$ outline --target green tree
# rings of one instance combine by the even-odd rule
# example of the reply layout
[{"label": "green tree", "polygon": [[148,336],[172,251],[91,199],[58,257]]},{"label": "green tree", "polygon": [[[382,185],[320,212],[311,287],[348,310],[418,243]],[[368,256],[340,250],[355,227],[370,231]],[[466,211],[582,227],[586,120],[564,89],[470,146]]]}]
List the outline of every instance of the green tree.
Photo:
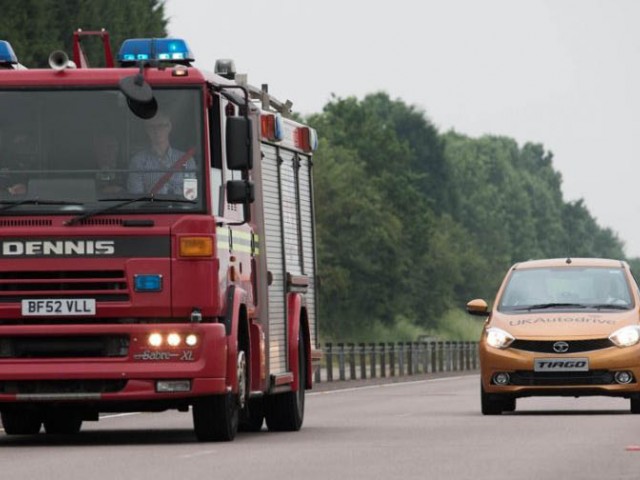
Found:
[{"label": "green tree", "polygon": [[[165,37],[167,22],[164,12],[164,3],[160,0],[67,0],[63,1],[49,0],[0,0],[0,30],[4,39],[11,43],[21,63],[30,68],[38,68],[47,67],[49,54],[55,50],[64,50],[72,58],[73,32],[79,28],[87,31],[105,28],[111,35],[111,46],[115,53],[124,39],[136,37]],[[104,66],[102,43],[96,38],[88,38],[82,42],[92,66]]]},{"label": "green tree", "polygon": [[[322,114],[313,116],[310,120],[317,128],[325,146],[318,152],[316,164],[316,186],[319,240],[320,273],[328,276],[322,278],[322,308],[325,325],[345,331],[344,323],[332,319],[346,316],[346,320],[355,323],[392,325],[406,318],[413,318],[415,323],[430,325],[448,308],[454,297],[455,279],[460,279],[459,270],[450,275],[445,273],[458,263],[438,263],[447,257],[444,252],[433,250],[448,242],[453,242],[450,222],[441,221],[447,228],[439,228],[441,210],[451,203],[441,138],[422,113],[383,93],[366,96],[361,102],[355,98],[335,99],[326,105]],[[349,225],[341,223],[342,212],[350,212],[348,220],[359,219],[355,238],[351,238]],[[323,205],[331,211],[331,221],[326,223],[323,217]],[[349,308],[336,298],[349,292]],[[343,197],[342,189],[332,190],[338,184],[350,193]],[[324,195],[331,190],[330,204],[323,201]],[[445,269],[436,274],[429,274],[441,266]],[[373,246],[382,239],[389,240],[382,245]],[[335,166],[335,158],[340,158],[340,169]],[[461,229],[454,229],[457,236]]]},{"label": "green tree", "polygon": [[573,256],[602,256],[623,258],[622,245],[614,233],[599,226],[582,202],[564,202],[561,189],[562,177],[553,167],[553,155],[541,145],[528,143],[521,147],[512,138],[492,136],[472,138],[452,132],[440,135],[423,112],[383,93],[376,93],[362,98],[333,98],[320,113],[308,119],[318,130],[323,143],[315,159],[321,304],[324,334],[341,339],[377,325],[406,327],[407,318],[416,326],[432,329],[450,308],[461,308],[468,299],[476,297],[492,298],[509,266],[515,262],[535,258]]},{"label": "green tree", "polygon": [[316,162],[315,180],[318,250],[323,328],[327,331],[341,331],[357,328],[366,328],[368,319],[384,320],[393,317],[393,307],[388,296],[393,282],[399,278],[395,260],[398,254],[399,221],[387,207],[379,193],[370,182],[366,182],[364,167],[353,151],[324,143],[318,153],[322,161]]}]

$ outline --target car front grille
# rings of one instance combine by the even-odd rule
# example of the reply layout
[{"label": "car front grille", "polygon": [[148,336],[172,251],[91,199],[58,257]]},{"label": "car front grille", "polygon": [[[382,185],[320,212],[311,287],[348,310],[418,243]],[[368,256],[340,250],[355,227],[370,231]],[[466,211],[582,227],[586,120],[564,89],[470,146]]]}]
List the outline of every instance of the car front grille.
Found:
[{"label": "car front grille", "polygon": [[606,385],[615,383],[613,373],[606,370],[594,370],[585,372],[547,372],[517,371],[512,373],[510,384],[520,386],[578,386],[601,385]]},{"label": "car front grille", "polygon": [[[568,353],[566,354],[598,350],[612,347],[615,345],[607,338],[600,339],[578,340],[554,340],[550,341],[526,340],[516,339],[510,346],[510,348],[526,351],[541,353],[561,354]],[[556,343],[562,341],[568,344],[568,350],[565,352],[556,352],[553,347]]]}]

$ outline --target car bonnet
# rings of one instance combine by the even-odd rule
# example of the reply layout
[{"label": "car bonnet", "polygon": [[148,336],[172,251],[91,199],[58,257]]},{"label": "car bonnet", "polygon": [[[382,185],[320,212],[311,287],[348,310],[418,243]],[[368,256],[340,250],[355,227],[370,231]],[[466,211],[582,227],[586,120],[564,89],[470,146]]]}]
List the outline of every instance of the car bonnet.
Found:
[{"label": "car bonnet", "polygon": [[573,337],[592,338],[607,337],[618,329],[628,325],[640,325],[639,319],[638,308],[623,312],[599,311],[551,311],[511,314],[506,314],[494,311],[491,316],[489,326],[500,328],[508,332],[516,338],[569,338]]}]

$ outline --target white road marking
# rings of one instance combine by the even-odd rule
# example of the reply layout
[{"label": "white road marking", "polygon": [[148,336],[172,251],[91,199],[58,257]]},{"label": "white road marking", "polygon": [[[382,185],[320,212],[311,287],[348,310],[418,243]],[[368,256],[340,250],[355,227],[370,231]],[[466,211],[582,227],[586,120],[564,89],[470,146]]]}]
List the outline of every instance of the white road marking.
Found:
[{"label": "white road marking", "polygon": [[178,456],[178,458],[183,459],[190,459],[196,457],[208,455],[214,453],[216,453],[216,450],[205,450],[207,451],[202,451],[189,454],[181,455]]},{"label": "white road marking", "polygon": [[345,388],[320,392],[312,392],[307,394],[307,396],[323,395],[357,391],[366,390],[377,388],[392,388],[405,385],[419,384],[435,382],[458,380],[468,376],[456,376],[454,377],[449,377],[430,379],[402,382],[398,382],[366,386]]},{"label": "white road marking", "polygon": [[129,412],[125,413],[111,414],[108,415],[100,416],[101,421],[102,419],[113,418],[130,416],[137,415],[141,414],[143,412]]}]

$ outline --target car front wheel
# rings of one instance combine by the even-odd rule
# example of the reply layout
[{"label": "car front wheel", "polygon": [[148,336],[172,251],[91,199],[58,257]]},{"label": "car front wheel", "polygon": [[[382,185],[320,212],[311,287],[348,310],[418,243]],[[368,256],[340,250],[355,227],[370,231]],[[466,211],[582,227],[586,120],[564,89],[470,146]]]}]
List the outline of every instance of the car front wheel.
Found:
[{"label": "car front wheel", "polygon": [[[500,395],[496,394],[490,394],[485,391],[481,384],[481,411],[483,415],[500,415],[504,411],[508,411],[509,409],[507,403]],[[515,410],[515,399],[513,399],[513,407]]]}]

